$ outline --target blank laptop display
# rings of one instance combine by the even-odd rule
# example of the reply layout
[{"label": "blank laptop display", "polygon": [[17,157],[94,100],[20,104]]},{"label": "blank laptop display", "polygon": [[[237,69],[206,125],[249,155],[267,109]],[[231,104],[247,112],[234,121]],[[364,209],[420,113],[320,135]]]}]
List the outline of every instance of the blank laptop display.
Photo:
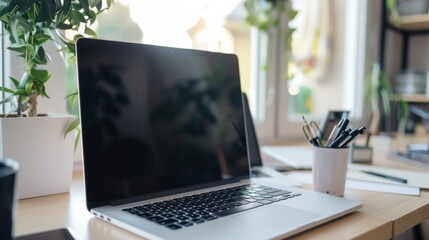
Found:
[{"label": "blank laptop display", "polygon": [[230,54],[130,43],[81,38],[76,44],[85,187],[87,208],[94,216],[149,239],[265,239],[287,237],[354,211],[362,206],[360,202],[285,186],[284,182],[264,183],[250,177],[249,157],[242,98],[237,56]]},{"label": "blank laptop display", "polygon": [[243,127],[243,112],[240,85],[238,73],[234,70],[238,68],[237,58],[212,53],[146,46],[138,49],[134,44],[121,44],[120,48],[116,42],[96,42],[104,45],[103,49],[89,44],[83,44],[78,50],[78,55],[86,57],[78,58],[80,83],[82,136],[84,144],[84,158],[92,160],[84,162],[87,175],[87,195],[90,207],[111,202],[122,201],[180,189],[215,183],[219,181],[236,181],[249,175],[246,145],[240,137],[237,127]]}]

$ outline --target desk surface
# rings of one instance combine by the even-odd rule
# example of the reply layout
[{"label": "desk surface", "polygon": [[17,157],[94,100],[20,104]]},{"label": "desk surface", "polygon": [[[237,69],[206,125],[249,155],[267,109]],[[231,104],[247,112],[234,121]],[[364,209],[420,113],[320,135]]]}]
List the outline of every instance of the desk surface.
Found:
[{"label": "desk surface", "polygon": [[[363,208],[358,211],[325,224],[300,234],[294,238],[298,239],[389,239],[407,230],[429,218],[429,190],[422,190],[420,196],[409,196],[360,190],[346,189],[345,197],[359,200],[363,202]],[[24,200],[19,200],[15,216],[14,227],[15,236],[23,235],[52,229],[68,227],[72,229],[84,239],[140,239],[139,237],[108,223],[95,218],[86,210],[82,175],[81,171],[75,171],[70,193],[60,194]],[[398,162],[386,159],[383,154],[374,153],[374,165],[417,170],[423,170]],[[311,185],[303,187],[311,189]]]}]

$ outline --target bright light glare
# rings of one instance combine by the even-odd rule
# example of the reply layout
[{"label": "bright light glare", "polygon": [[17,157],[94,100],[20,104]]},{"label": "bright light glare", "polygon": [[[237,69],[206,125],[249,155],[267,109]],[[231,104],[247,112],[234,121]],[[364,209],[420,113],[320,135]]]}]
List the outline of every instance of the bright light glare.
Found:
[{"label": "bright light glare", "polygon": [[207,50],[211,51],[227,53],[234,53],[234,39],[232,34],[228,30],[223,27],[216,27],[214,26],[210,27],[210,26],[205,28],[196,34],[195,41],[195,46],[199,49]]},{"label": "bright light glare", "polygon": [[291,84],[288,89],[289,94],[292,96],[298,95],[300,91],[300,87],[297,85]]},{"label": "bright light glare", "polygon": [[173,29],[187,30],[196,24],[200,18],[204,5],[204,1],[198,0],[186,0],[182,1],[170,0],[130,0],[130,13],[132,18],[143,30],[150,29],[158,29],[166,31]]}]

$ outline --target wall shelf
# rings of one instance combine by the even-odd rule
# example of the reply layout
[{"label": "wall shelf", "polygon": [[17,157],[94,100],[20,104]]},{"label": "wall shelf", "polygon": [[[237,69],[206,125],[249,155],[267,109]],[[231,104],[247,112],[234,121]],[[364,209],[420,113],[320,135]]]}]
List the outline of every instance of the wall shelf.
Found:
[{"label": "wall shelf", "polygon": [[424,15],[419,15],[401,16],[400,21],[401,22],[396,22],[389,19],[389,24],[395,28],[399,30],[406,31],[428,31],[429,29],[429,15],[427,14],[422,14]]},{"label": "wall shelf", "polygon": [[393,97],[395,100],[399,100],[400,99],[406,102],[413,103],[429,103],[429,96],[425,94],[397,94]]}]

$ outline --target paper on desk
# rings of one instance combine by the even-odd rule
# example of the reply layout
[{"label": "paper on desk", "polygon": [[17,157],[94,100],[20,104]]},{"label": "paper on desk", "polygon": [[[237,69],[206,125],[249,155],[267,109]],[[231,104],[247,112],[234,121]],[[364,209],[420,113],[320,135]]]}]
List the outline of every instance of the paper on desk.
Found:
[{"label": "paper on desk", "polygon": [[358,180],[373,181],[383,183],[401,184],[396,182],[385,179],[367,174],[361,173],[357,173],[361,170],[367,170],[388,175],[402,178],[407,179],[407,186],[413,186],[425,189],[429,189],[429,172],[424,172],[398,169],[382,167],[371,166],[355,164],[349,164],[348,178],[352,178]]},{"label": "paper on desk", "polygon": [[[398,194],[418,196],[420,195],[420,189],[417,187],[410,186],[402,184],[395,184],[376,182],[367,181],[351,179],[346,179],[346,188],[373,191],[382,192]],[[293,181],[300,182],[306,184],[312,184],[312,172],[291,172],[286,175]]]}]

